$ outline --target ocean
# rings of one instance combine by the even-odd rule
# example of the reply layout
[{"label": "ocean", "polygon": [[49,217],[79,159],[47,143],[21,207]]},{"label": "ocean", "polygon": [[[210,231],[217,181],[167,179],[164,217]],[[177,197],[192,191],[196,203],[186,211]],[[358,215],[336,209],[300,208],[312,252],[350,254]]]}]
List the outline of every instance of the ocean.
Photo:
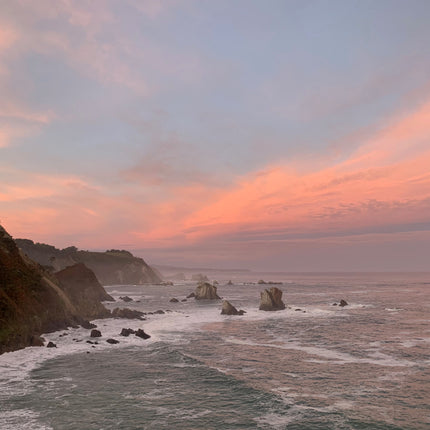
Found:
[{"label": "ocean", "polygon": [[[0,356],[0,430],[79,429],[310,429],[430,429],[430,274],[271,274],[270,280],[279,281],[287,309],[275,312],[258,311],[260,293],[266,286],[255,283],[264,275],[243,272],[236,275],[219,273],[218,294],[246,313],[243,317],[220,315],[221,301],[181,301],[196,288],[196,282],[177,283],[173,286],[129,285],[105,287],[118,301],[108,307],[122,306],[149,312],[164,310],[164,314],[148,315],[146,321],[115,319],[99,320],[95,322],[102,333],[98,346],[87,343],[90,331],[80,328],[46,334],[45,338],[57,344],[57,348],[29,348]],[[118,336],[122,328],[143,329],[152,337],[146,341],[133,335],[127,337]],[[126,305],[118,296],[129,295],[134,300]],[[349,303],[347,307],[332,306],[342,299]],[[107,338],[116,338],[120,343],[113,345],[106,342]],[[179,303],[170,303],[172,297],[179,299]],[[224,285],[231,278],[235,285]]]}]

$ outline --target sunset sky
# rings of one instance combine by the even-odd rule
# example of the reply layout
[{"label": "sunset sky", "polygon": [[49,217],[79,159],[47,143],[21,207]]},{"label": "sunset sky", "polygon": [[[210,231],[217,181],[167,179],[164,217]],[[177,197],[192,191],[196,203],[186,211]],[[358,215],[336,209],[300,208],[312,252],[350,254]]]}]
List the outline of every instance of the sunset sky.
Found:
[{"label": "sunset sky", "polygon": [[103,250],[113,248],[127,249],[155,264],[289,271],[430,270],[430,0],[361,0],[280,0],[1,0],[0,5],[0,222],[12,236],[65,247],[74,245],[82,249]]}]

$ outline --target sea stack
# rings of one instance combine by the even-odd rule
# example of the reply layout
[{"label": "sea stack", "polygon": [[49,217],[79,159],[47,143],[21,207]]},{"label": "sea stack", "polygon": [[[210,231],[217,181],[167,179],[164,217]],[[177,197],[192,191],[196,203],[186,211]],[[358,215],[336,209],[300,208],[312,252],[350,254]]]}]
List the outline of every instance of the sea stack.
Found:
[{"label": "sea stack", "polygon": [[276,287],[272,287],[272,288],[264,290],[261,294],[260,303],[259,309],[266,311],[274,311],[281,310],[285,309],[285,305],[282,300],[282,291]]},{"label": "sea stack", "polygon": [[196,300],[209,299],[209,300],[220,299],[220,298],[217,294],[217,287],[214,286],[207,282],[205,282],[198,285],[195,291],[195,298]]},{"label": "sea stack", "polygon": [[237,310],[231,303],[226,300],[224,300],[222,305],[222,309],[221,314],[224,315],[242,315],[246,312],[242,310]]}]

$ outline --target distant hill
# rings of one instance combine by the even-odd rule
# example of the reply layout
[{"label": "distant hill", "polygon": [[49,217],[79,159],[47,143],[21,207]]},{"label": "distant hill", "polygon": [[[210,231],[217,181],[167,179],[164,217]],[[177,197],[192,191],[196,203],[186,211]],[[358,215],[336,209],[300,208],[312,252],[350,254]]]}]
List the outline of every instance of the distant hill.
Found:
[{"label": "distant hill", "polygon": [[0,353],[14,350],[33,345],[42,345],[40,334],[67,328],[79,324],[88,324],[87,319],[103,318],[110,315],[110,311],[105,308],[100,301],[111,299],[100,285],[91,271],[83,265],[77,265],[65,272],[60,272],[58,277],[49,273],[41,266],[20,252],[12,237],[0,225]]},{"label": "distant hill", "polygon": [[130,284],[162,283],[161,275],[150,267],[142,258],[135,257],[129,251],[112,249],[105,252],[82,251],[73,246],[63,249],[59,249],[51,245],[40,243],[35,243],[31,240],[25,239],[15,239],[17,246],[32,259],[48,269],[55,271],[62,270],[69,266],[79,263],[83,263],[95,273],[101,285]]}]

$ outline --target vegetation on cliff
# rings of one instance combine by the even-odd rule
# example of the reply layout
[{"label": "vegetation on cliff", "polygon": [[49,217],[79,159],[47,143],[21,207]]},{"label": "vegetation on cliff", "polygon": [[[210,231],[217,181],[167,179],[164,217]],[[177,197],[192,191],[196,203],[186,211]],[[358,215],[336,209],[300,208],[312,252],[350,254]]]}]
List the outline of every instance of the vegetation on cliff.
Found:
[{"label": "vegetation on cliff", "polygon": [[62,270],[69,266],[79,263],[83,263],[95,273],[100,283],[104,285],[123,284],[161,283],[162,279],[143,259],[133,256],[129,251],[112,249],[105,252],[82,251],[73,246],[62,249],[58,249],[53,246],[40,243],[36,243],[27,239],[16,239],[15,241],[20,248],[32,259],[42,265],[54,271]]},{"label": "vegetation on cliff", "polygon": [[40,334],[66,328],[74,325],[86,323],[86,319],[107,316],[110,312],[101,305],[100,300],[97,296],[100,292],[96,284],[93,296],[90,291],[94,287],[88,279],[88,273],[86,268],[74,269],[75,277],[87,278],[87,282],[72,293],[69,287],[74,282],[69,280],[67,274],[60,274],[61,282],[55,277],[20,252],[11,236],[0,225],[0,353],[34,345],[42,345]]}]

